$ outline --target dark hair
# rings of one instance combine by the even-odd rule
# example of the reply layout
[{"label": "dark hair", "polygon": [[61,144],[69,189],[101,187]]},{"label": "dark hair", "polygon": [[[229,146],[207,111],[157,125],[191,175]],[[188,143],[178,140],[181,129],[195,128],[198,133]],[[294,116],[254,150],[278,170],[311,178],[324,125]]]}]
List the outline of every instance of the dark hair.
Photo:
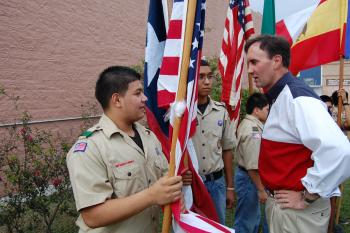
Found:
[{"label": "dark hair", "polygon": [[261,35],[259,36],[258,36],[248,40],[245,45],[245,52],[247,53],[248,49],[255,43],[260,43],[260,44],[259,48],[267,53],[271,60],[273,56],[277,55],[281,55],[282,57],[282,62],[284,67],[288,68],[290,63],[290,46],[288,42],[285,38],[279,36],[267,35]]},{"label": "dark hair", "polygon": [[262,109],[269,104],[269,103],[265,95],[261,93],[254,93],[247,99],[246,106],[246,110],[247,114],[252,114],[254,109],[254,108],[258,107],[256,108]]},{"label": "dark hair", "polygon": [[119,93],[120,95],[124,95],[128,88],[129,83],[134,82],[132,81],[140,80],[140,74],[134,70],[130,68],[122,66],[113,66],[106,69],[100,74],[98,79],[96,83],[95,94],[96,99],[98,100],[104,110],[107,108],[111,97],[114,93]]},{"label": "dark hair", "polygon": [[321,95],[320,98],[323,102],[329,102],[333,104],[332,98],[330,96],[326,95]]},{"label": "dark hair", "polygon": [[[338,106],[338,91],[334,91],[331,96],[334,106]],[[346,99],[348,99],[348,93],[349,92],[345,91],[346,95]]]},{"label": "dark hair", "polygon": [[201,66],[210,66],[207,60],[201,59],[200,67]]}]

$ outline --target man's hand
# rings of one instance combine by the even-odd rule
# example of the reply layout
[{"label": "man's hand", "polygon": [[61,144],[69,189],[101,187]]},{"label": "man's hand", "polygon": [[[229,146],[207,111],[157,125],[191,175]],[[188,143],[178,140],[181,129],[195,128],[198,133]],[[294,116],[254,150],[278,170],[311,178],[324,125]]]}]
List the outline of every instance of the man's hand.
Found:
[{"label": "man's hand", "polygon": [[226,193],[226,208],[228,209],[232,209],[234,205],[234,190],[227,190]]},{"label": "man's hand", "polygon": [[258,194],[259,202],[263,204],[266,202],[267,198],[267,194],[265,190],[263,188],[262,190],[258,190]]},{"label": "man's hand", "polygon": [[154,204],[161,205],[165,205],[173,202],[181,198],[182,179],[182,177],[181,176],[177,176],[171,177],[165,176],[161,178],[149,188],[149,196],[151,199],[151,203]]},{"label": "man's hand", "polygon": [[339,89],[338,92],[338,98],[340,96],[342,98],[342,102],[347,102],[346,93],[344,89],[342,88],[343,89]]},{"label": "man's hand", "polygon": [[181,175],[182,177],[183,186],[187,186],[192,184],[192,172],[189,170],[188,170]]},{"label": "man's hand", "polygon": [[286,208],[297,209],[302,210],[300,209],[304,209],[308,206],[307,205],[304,201],[303,195],[302,192],[298,191],[284,190],[279,190],[274,192],[275,198],[277,203],[280,204],[281,208]]}]

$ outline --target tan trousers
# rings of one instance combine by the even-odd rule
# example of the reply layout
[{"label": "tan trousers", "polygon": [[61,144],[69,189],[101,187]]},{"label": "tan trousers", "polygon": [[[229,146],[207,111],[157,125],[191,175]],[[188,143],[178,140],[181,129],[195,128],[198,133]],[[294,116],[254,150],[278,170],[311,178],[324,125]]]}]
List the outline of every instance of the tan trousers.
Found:
[{"label": "tan trousers", "polygon": [[276,203],[274,198],[268,197],[265,207],[267,221],[269,228],[269,233],[326,233],[327,231],[329,220],[331,208],[330,207],[330,200],[320,198],[303,210],[285,209],[281,209],[279,204]]}]

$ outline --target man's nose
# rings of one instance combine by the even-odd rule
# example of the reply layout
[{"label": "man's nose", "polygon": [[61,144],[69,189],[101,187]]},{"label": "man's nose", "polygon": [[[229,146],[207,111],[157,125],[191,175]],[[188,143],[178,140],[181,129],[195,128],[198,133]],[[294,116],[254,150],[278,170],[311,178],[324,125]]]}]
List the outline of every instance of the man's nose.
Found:
[{"label": "man's nose", "polygon": [[248,74],[252,74],[253,73],[253,69],[251,65],[248,64],[247,66],[247,70]]},{"label": "man's nose", "polygon": [[147,97],[143,92],[142,94],[142,101],[145,102],[149,99]]}]

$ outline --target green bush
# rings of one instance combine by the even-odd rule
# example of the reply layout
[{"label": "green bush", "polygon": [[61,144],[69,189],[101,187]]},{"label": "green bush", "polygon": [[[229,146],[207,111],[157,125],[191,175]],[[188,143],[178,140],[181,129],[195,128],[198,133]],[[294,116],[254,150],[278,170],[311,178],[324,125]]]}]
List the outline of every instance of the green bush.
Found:
[{"label": "green bush", "polygon": [[[7,131],[1,134],[0,143],[0,185],[3,197],[0,201],[0,228],[6,228],[7,232],[11,233],[32,232],[55,232],[53,228],[56,219],[65,216],[76,218],[77,214],[75,209],[72,190],[65,158],[68,151],[72,144],[70,140],[59,136],[55,137],[48,131],[35,129],[29,126],[31,116],[25,111],[20,119],[21,124],[15,124],[11,127],[7,128]],[[0,84],[0,95],[7,97],[14,105],[17,110],[18,97],[8,96],[4,89]]]}]

